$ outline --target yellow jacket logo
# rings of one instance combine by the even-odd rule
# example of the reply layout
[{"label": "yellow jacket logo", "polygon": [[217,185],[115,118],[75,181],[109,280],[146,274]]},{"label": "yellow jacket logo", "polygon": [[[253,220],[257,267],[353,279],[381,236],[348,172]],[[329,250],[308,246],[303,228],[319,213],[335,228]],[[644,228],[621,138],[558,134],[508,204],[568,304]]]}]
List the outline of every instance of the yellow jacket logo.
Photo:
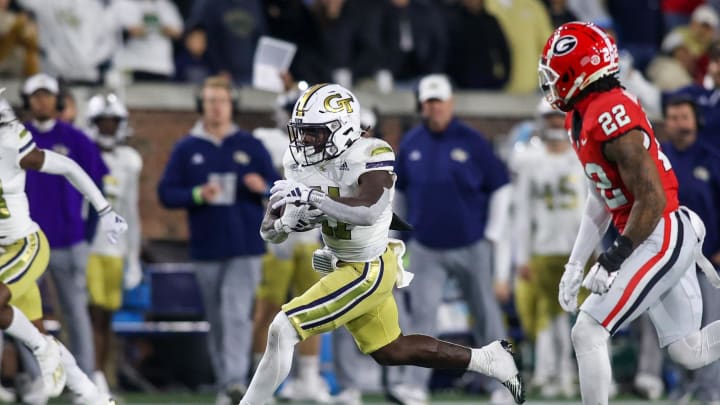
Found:
[{"label": "yellow jacket logo", "polygon": [[[344,98],[339,94],[332,94],[325,98],[324,102],[324,106],[327,112],[340,112],[344,110],[348,113],[353,113],[353,108],[351,102],[353,101],[353,97]],[[333,100],[336,100],[337,98],[338,100],[333,103]]]}]

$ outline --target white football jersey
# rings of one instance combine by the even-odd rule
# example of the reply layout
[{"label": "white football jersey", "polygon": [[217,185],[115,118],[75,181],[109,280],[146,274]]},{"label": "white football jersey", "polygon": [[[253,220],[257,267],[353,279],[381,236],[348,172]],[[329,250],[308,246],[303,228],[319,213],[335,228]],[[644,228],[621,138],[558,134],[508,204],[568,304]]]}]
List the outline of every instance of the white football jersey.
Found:
[{"label": "white football jersey", "polygon": [[526,263],[530,255],[570,255],[581,221],[587,189],[582,168],[572,149],[560,154],[550,154],[544,146],[537,148],[529,148],[518,157],[514,168],[516,173],[515,186],[515,210],[518,263]]},{"label": "white football jersey", "polygon": [[[288,149],[284,157],[284,172],[287,179],[299,182],[309,187],[317,187],[330,196],[347,197],[357,195],[359,187],[358,180],[362,174],[372,171],[393,171],[395,158],[392,148],[384,141],[374,138],[359,138],[350,148],[337,158],[311,166],[301,166],[296,163]],[[363,262],[375,259],[384,252],[388,244],[389,227],[392,220],[392,201],[394,194],[394,185],[390,192],[390,203],[385,209],[375,224],[368,226],[359,226],[340,222],[330,219],[322,224],[322,235],[324,243],[340,260],[350,262]]]},{"label": "white football jersey", "polygon": [[32,135],[19,121],[4,122],[0,127],[0,245],[8,245],[38,230],[39,226],[31,219],[29,211],[28,201],[25,191],[26,172],[19,165],[20,160],[35,147]]},{"label": "white football jersey", "polygon": [[[287,132],[277,128],[256,128],[253,132],[253,136],[257,139],[261,141],[270,154],[273,164],[281,174],[283,170],[283,160],[286,152],[288,151],[289,139]],[[286,241],[281,243],[291,246],[303,243],[318,243],[320,236],[318,228],[308,231],[291,233]],[[274,246],[269,249],[278,251]]]},{"label": "white football jersey", "polygon": [[117,244],[111,244],[104,233],[98,231],[94,238],[91,251],[97,254],[119,257],[125,257],[132,242],[131,238],[135,237],[139,225],[133,219],[138,217],[138,195],[139,179],[142,166],[142,158],[136,150],[128,146],[121,145],[116,147],[111,151],[102,151],[102,157],[109,170],[109,174],[103,179],[104,193],[114,210],[128,221],[133,226],[119,238]]}]

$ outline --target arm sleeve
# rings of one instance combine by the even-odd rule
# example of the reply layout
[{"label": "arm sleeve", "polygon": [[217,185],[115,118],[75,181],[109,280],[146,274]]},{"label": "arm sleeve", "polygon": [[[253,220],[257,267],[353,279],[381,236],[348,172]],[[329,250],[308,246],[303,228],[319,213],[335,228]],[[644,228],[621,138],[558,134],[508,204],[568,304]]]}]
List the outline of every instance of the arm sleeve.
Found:
[{"label": "arm sleeve", "polygon": [[390,203],[390,190],[385,189],[377,202],[370,206],[350,206],[334,200],[326,196],[316,205],[321,211],[329,217],[352,225],[367,226],[373,225],[383,213]]},{"label": "arm sleeve", "polygon": [[82,193],[100,214],[107,210],[110,206],[100,190],[88,175],[76,162],[69,158],[49,150],[44,150],[44,163],[40,170],[41,172],[65,176],[75,188]]},{"label": "arm sleeve", "polygon": [[493,242],[498,242],[509,222],[509,213],[512,196],[512,188],[510,184],[505,184],[493,192],[490,197],[489,204],[488,221],[485,230],[485,238]]},{"label": "arm sleeve", "polygon": [[128,225],[127,238],[128,247],[127,256],[131,261],[139,257],[141,245],[141,224],[139,212],[139,179],[142,166],[142,161],[139,155],[135,155],[137,164],[136,169],[130,177],[126,193],[126,200],[127,206],[125,212],[125,219]]},{"label": "arm sleeve", "polygon": [[167,26],[181,31],[183,28],[183,22],[180,14],[175,4],[169,1],[167,1],[161,4],[160,13],[160,18],[162,26]]},{"label": "arm sleeve", "polygon": [[278,216],[274,215],[271,207],[274,202],[278,201],[282,197],[276,197],[275,199],[271,198],[267,205],[264,217],[261,224],[260,233],[261,238],[267,242],[275,244],[282,243],[288,238],[289,234],[276,227],[275,228],[276,222],[279,218]]},{"label": "arm sleeve", "polygon": [[578,234],[575,241],[570,257],[569,262],[581,266],[585,265],[593,252],[598,245],[609,226],[611,221],[611,214],[606,208],[604,203],[599,196],[593,186],[588,183],[588,194]]},{"label": "arm sleeve", "polygon": [[179,145],[176,146],[172,153],[164,172],[158,185],[158,195],[161,202],[166,208],[185,208],[190,207],[196,204],[193,198],[193,187],[187,184],[186,173],[186,167],[182,164],[183,156],[183,152]]}]

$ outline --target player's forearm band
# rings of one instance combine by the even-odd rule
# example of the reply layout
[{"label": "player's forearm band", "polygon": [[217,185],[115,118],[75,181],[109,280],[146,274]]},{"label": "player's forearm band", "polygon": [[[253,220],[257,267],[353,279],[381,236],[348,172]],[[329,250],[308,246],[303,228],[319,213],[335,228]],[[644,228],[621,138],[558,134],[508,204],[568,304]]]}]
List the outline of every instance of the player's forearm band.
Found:
[{"label": "player's forearm band", "polygon": [[86,172],[73,160],[67,157],[49,150],[44,150],[44,162],[40,171],[51,174],[62,175],[68,179],[74,187],[84,195],[98,212],[102,211],[110,205],[100,190]]},{"label": "player's forearm band", "polygon": [[609,272],[617,271],[625,260],[633,253],[633,244],[631,240],[625,236],[620,235],[609,248],[598,257],[598,262]]}]

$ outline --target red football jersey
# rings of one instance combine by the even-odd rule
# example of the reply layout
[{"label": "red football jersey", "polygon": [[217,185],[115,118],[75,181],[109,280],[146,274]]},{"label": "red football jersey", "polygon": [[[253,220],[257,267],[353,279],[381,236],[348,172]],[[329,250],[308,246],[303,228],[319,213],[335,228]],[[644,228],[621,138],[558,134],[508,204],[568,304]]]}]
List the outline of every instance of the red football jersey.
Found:
[{"label": "red football jersey", "polygon": [[571,141],[586,174],[604,200],[612,215],[613,223],[620,232],[624,230],[635,198],[624,184],[616,164],[608,161],[603,152],[603,144],[609,140],[622,136],[631,130],[638,129],[644,133],[644,145],[656,165],[667,199],[665,210],[666,214],[677,209],[679,205],[677,195],[678,183],[670,162],[661,150],[659,143],[656,139],[651,125],[637,99],[622,89],[615,89],[611,91],[593,94],[580,101],[573,111],[566,116],[566,125],[570,132]]}]

